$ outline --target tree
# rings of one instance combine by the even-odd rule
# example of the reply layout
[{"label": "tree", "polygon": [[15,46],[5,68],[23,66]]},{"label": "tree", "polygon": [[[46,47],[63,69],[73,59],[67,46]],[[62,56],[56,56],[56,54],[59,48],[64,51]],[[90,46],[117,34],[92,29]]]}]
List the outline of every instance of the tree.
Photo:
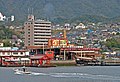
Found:
[{"label": "tree", "polygon": [[105,45],[109,48],[120,48],[120,43],[118,39],[117,39],[111,38],[113,39],[107,39],[107,42],[106,40]]},{"label": "tree", "polygon": [[12,43],[10,43],[10,41],[8,39],[3,41],[4,45],[4,47],[12,47]]},{"label": "tree", "polygon": [[118,33],[117,31],[116,35],[120,35],[119,31]]}]

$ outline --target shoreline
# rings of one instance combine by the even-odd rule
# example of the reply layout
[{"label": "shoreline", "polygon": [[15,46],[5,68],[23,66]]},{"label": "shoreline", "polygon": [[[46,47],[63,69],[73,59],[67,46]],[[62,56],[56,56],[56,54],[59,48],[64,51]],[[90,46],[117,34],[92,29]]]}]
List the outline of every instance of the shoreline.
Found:
[{"label": "shoreline", "polygon": [[[26,67],[32,67],[45,68],[54,67],[58,67],[61,66],[59,67],[66,66],[120,66],[120,62],[110,62],[102,61],[98,63],[90,63],[86,64],[82,63],[83,64],[79,63],[78,63],[74,60],[52,60],[49,65],[45,64],[46,65],[37,66],[39,65],[26,65]],[[0,66],[1,67],[22,67],[25,65],[18,65],[20,66],[12,65],[7,65],[9,66],[2,65],[4,66]]]}]

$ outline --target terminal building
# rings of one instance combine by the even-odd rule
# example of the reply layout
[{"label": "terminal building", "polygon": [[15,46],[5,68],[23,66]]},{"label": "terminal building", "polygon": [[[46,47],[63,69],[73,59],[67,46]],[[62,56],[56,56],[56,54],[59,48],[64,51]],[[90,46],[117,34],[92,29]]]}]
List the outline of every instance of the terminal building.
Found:
[{"label": "terminal building", "polygon": [[47,51],[48,52],[53,52],[53,56],[51,60],[71,60],[82,59],[84,60],[91,59],[90,61],[94,59],[99,59],[100,57],[100,52],[99,54],[100,49],[98,48],[90,48],[83,46],[79,46],[72,44],[67,43],[69,42],[66,35],[66,30],[64,27],[63,33],[63,37],[60,38],[56,37],[51,37],[51,23],[50,21],[40,20],[35,20],[34,16],[29,14],[28,19],[24,24],[24,38],[25,36],[24,40],[25,46],[29,51],[29,55],[32,56],[33,56],[32,59],[33,62],[38,62],[41,57],[41,55],[45,55]]}]

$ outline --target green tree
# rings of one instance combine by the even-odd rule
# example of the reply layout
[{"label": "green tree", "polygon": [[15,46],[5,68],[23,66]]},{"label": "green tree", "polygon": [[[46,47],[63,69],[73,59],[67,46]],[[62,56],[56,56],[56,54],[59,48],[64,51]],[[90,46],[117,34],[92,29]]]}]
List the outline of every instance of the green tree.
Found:
[{"label": "green tree", "polygon": [[12,47],[12,43],[10,43],[10,41],[8,39],[3,41],[4,45],[4,47]]},{"label": "green tree", "polygon": [[108,39],[105,43],[106,46],[110,48],[120,48],[120,44],[119,39],[117,39],[111,38],[113,39]]}]

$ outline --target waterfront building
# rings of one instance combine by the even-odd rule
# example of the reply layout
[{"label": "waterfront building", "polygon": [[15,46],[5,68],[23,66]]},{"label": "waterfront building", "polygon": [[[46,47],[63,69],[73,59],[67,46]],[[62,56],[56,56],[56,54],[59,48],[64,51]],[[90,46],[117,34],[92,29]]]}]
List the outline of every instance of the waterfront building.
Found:
[{"label": "waterfront building", "polygon": [[25,22],[24,27],[24,40],[25,46],[43,46],[44,44],[44,46],[48,45],[48,39],[52,38],[51,37],[51,22],[50,21],[40,20],[41,19],[35,20],[35,19],[33,15],[29,15],[28,17],[28,21]]},{"label": "waterfront building", "polygon": [[30,60],[28,56],[29,56],[29,52],[25,50],[20,50],[16,47],[10,48],[12,47],[0,47],[0,65],[3,66],[16,66],[23,65],[27,63],[29,63]]},{"label": "waterfront building", "polygon": [[48,65],[50,64],[50,59],[51,61],[54,57],[54,52],[52,51],[45,51],[45,54],[38,54],[30,55],[28,51],[26,50],[20,50],[16,47],[10,48],[12,47],[1,47],[0,50],[0,66],[36,66],[41,65],[39,66]]}]

